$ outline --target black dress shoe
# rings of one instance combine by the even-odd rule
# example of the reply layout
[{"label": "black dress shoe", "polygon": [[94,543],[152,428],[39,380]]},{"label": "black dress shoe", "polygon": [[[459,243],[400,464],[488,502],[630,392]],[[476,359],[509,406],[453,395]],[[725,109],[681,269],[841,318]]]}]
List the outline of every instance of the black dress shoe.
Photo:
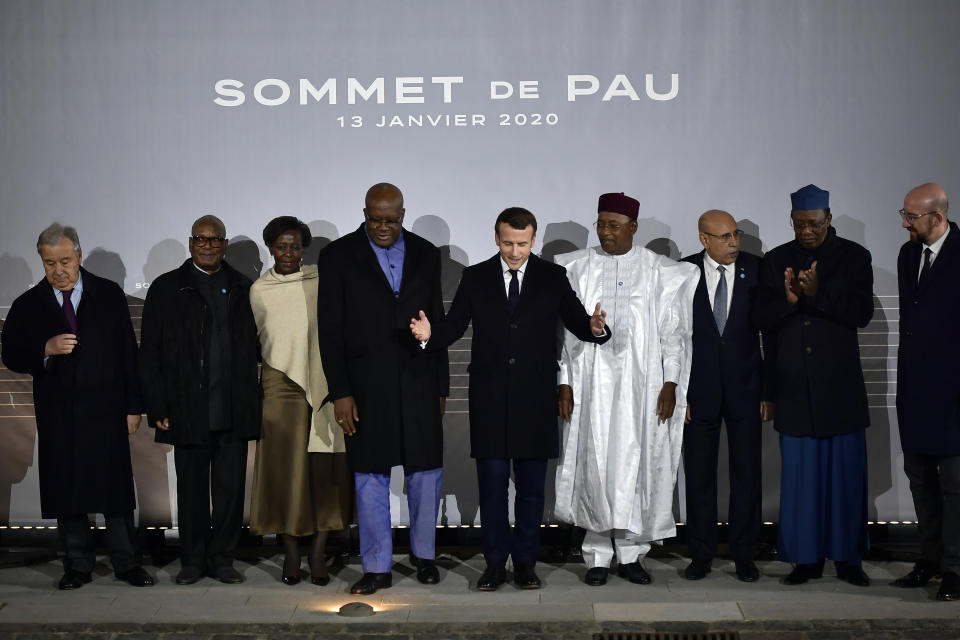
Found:
[{"label": "black dress shoe", "polygon": [[960,600],[960,576],[954,572],[948,571],[943,573],[941,585],[936,595],[937,600],[944,601],[953,601]]},{"label": "black dress shoe", "polygon": [[793,586],[806,583],[811,579],[817,579],[822,577],[822,570],[823,566],[820,562],[816,564],[799,564],[795,565],[791,573],[780,579],[781,584],[789,586]]},{"label": "black dress shoe", "polygon": [[756,565],[753,561],[736,561],[735,563],[736,575],[739,580],[745,582],[754,582],[759,579],[760,573]]},{"label": "black dress shoe", "polygon": [[417,567],[417,578],[420,583],[425,584],[437,584],[439,581],[439,572],[434,560],[423,559],[419,559]]},{"label": "black dress shoe", "polygon": [[711,561],[693,560],[684,570],[684,577],[688,580],[700,580],[706,577],[711,571]]},{"label": "black dress shoe", "polygon": [[70,590],[77,589],[90,582],[91,582],[92,577],[90,573],[85,573],[73,570],[66,570],[59,582],[57,587],[61,590]]},{"label": "black dress shoe", "polygon": [[238,584],[243,582],[244,580],[243,576],[230,564],[210,569],[209,576],[216,579],[225,584]]},{"label": "black dress shoe", "polygon": [[126,582],[132,586],[138,587],[153,586],[155,583],[154,579],[140,566],[136,566],[132,568],[115,574],[116,578]]},{"label": "black dress shoe", "polygon": [[534,566],[525,564],[514,564],[514,584],[521,589],[539,589],[541,586],[541,582],[534,570]]},{"label": "black dress shoe", "polygon": [[590,586],[601,586],[607,584],[608,570],[606,567],[594,567],[587,570],[585,578],[585,583]]},{"label": "black dress shoe", "polygon": [[506,572],[504,567],[495,567],[487,566],[477,583],[476,588],[480,591],[495,591],[506,581]]},{"label": "black dress shoe", "polygon": [[186,565],[181,568],[175,578],[175,583],[179,585],[195,584],[203,575],[200,569],[197,567]]},{"label": "black dress shoe", "polygon": [[928,564],[921,562],[917,562],[909,573],[895,580],[890,585],[902,588],[918,588],[924,586],[934,577],[940,572],[937,569]]},{"label": "black dress shoe", "polygon": [[369,595],[374,593],[379,589],[385,589],[392,586],[392,574],[388,572],[386,573],[366,573],[355,583],[351,586],[350,593],[353,595]]},{"label": "black dress shoe", "polygon": [[330,578],[328,574],[322,575],[317,575],[311,574],[311,583],[317,586],[327,586],[330,582]]},{"label": "black dress shoe", "polygon": [[866,587],[870,585],[870,578],[863,570],[861,564],[838,563],[836,563],[837,578],[845,581],[854,586]]},{"label": "black dress shoe", "polygon": [[287,556],[284,560],[281,578],[281,583],[291,586],[298,584],[301,580],[299,563],[300,559],[298,555],[295,560],[292,556]]},{"label": "black dress shoe", "polygon": [[652,578],[644,568],[639,561],[626,564],[619,564],[617,572],[619,577],[623,578],[634,584],[640,584],[644,585],[652,583]]}]

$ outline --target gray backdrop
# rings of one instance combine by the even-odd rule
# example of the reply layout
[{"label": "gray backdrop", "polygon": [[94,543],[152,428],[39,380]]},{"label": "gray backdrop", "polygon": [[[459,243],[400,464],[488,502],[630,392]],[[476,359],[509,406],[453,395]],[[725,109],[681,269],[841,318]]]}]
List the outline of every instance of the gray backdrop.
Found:
[{"label": "gray backdrop", "polygon": [[[118,280],[129,294],[135,322],[149,281],[184,260],[190,221],[207,212],[225,219],[231,239],[229,260],[253,277],[270,264],[259,235],[266,220],[284,214],[300,216],[323,243],[357,228],[366,187],[383,179],[399,185],[406,195],[406,226],[444,248],[446,298],[450,300],[462,268],[494,253],[492,220],[507,205],[525,205],[540,218],[539,248],[548,256],[596,243],[590,229],[598,193],[623,190],[641,200],[640,242],[675,257],[697,251],[696,217],[710,207],[729,209],[747,233],[743,248],[757,253],[790,239],[788,193],[811,181],[831,191],[836,229],[873,251],[877,312],[861,338],[874,424],[869,431],[871,518],[888,522],[915,519],[901,464],[893,401],[897,336],[896,254],[905,237],[896,214],[909,187],[933,179],[953,193],[957,184],[960,4],[950,1],[693,1],[597,2],[549,1],[337,2],[5,0],[0,10],[0,318],[15,297],[43,276],[33,245],[39,230],[56,219],[79,227],[88,270]],[[29,379],[0,370],[0,522],[39,524],[35,436]],[[443,523],[475,522],[477,515],[476,487],[466,441],[465,360],[463,342],[452,351],[454,394],[446,424],[446,475]],[[141,522],[169,525],[174,504],[172,454],[144,428],[132,441]],[[775,520],[778,497],[777,440],[765,425],[764,516]],[[407,522],[401,482],[394,482],[394,523]]]}]

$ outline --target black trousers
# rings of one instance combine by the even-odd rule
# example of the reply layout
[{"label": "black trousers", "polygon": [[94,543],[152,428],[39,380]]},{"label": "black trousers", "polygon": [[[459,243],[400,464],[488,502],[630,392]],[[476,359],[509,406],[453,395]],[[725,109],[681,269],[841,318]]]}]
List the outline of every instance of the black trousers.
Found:
[{"label": "black trousers", "polygon": [[511,459],[478,458],[476,462],[478,477],[482,546],[487,565],[493,567],[504,567],[508,555],[512,557],[514,565],[521,564],[534,565],[539,555],[540,545],[540,526],[542,522],[545,494],[546,459],[512,459],[515,484],[514,517],[515,527],[511,537],[508,509],[508,491]]},{"label": "black trousers", "polygon": [[904,469],[909,481],[919,525],[922,561],[932,567],[960,574],[960,456],[931,456],[904,453]]},{"label": "black trousers", "polygon": [[232,565],[234,551],[239,541],[242,523],[248,442],[233,439],[231,432],[218,431],[210,433],[209,446],[195,447],[176,446],[174,451],[177,479],[177,509],[182,565],[208,569]]},{"label": "black trousers", "polygon": [[[94,534],[91,529],[87,514],[76,514],[71,516],[57,518],[59,536],[65,552],[63,563],[65,571],[76,571],[88,574],[92,572],[95,562]],[[122,516],[105,516],[105,539],[115,574],[120,574],[139,565],[135,547],[136,538],[132,512]]]},{"label": "black trousers", "polygon": [[[728,532],[730,552],[735,561],[752,561],[755,556],[762,523],[761,503],[762,485],[762,435],[758,401],[756,415],[737,419],[724,417],[727,431],[729,458],[729,528]],[[712,420],[694,418],[684,427],[684,469],[686,480],[686,531],[689,554],[693,560],[710,561],[716,553],[717,539],[717,474],[721,421],[721,415]]]}]

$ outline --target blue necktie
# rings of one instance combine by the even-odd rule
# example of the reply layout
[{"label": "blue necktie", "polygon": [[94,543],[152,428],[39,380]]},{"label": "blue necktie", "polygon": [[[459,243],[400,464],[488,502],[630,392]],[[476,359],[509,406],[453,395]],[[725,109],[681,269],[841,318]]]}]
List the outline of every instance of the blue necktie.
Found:
[{"label": "blue necktie", "polygon": [[519,289],[518,270],[508,269],[511,275],[511,279],[508,292],[507,301],[511,314],[515,312],[519,299]]},{"label": "blue necktie", "polygon": [[727,298],[728,294],[725,276],[725,268],[722,266],[718,266],[719,277],[719,281],[715,290],[713,313],[716,324],[719,334],[723,334],[727,316]]}]

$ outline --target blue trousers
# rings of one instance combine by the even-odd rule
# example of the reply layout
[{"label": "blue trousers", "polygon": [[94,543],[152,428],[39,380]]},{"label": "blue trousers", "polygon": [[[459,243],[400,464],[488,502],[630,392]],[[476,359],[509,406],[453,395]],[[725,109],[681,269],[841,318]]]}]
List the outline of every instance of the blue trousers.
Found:
[{"label": "blue trousers", "polygon": [[[393,555],[390,509],[390,475],[375,473],[354,473],[357,501],[359,540],[363,573],[389,573],[392,567]],[[435,559],[435,540],[437,519],[441,495],[442,468],[405,473],[410,521],[410,541],[412,553],[418,558]]]},{"label": "blue trousers", "polygon": [[780,560],[801,564],[816,564],[827,558],[842,563],[859,564],[864,553],[868,550],[867,513],[867,469],[865,431],[861,430],[849,434],[825,438],[781,436],[782,474],[778,554]]},{"label": "blue trousers", "polygon": [[508,515],[508,488],[511,459],[479,458],[476,461],[478,477],[482,543],[486,564],[491,567],[504,567],[508,555],[512,556],[514,565],[521,564],[534,565],[539,555],[540,543],[540,529],[544,506],[544,493],[547,459],[512,459],[516,492],[514,504],[515,527],[512,540]]}]

